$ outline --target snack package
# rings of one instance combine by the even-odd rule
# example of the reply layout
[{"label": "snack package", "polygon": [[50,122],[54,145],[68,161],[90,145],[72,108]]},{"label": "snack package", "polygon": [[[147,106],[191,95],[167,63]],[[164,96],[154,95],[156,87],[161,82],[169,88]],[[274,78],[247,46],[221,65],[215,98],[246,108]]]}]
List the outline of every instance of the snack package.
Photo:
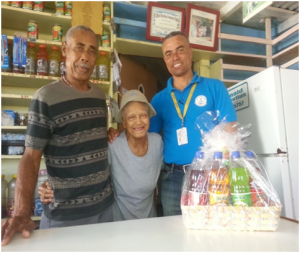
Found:
[{"label": "snack package", "polygon": [[239,230],[252,231],[256,230],[273,231],[277,229],[282,206],[275,190],[272,185],[264,167],[254,152],[246,149],[247,138],[251,135],[250,129],[251,125],[245,126],[241,126],[237,123],[229,123],[224,119],[220,119],[218,112],[207,112],[196,119],[196,124],[201,132],[203,145],[196,155],[183,180],[181,202],[181,208],[184,221],[186,227],[194,229],[225,230]]}]

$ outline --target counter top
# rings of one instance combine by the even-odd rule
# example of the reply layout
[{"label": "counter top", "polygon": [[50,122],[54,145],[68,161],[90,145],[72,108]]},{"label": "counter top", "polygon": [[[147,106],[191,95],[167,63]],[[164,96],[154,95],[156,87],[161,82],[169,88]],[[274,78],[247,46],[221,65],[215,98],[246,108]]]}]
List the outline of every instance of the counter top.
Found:
[{"label": "counter top", "polygon": [[20,234],[16,234],[8,245],[1,248],[3,252],[14,252],[71,251],[75,252],[98,251],[160,251],[232,251],[246,252],[255,251],[299,251],[299,224],[288,220],[280,219],[278,229],[274,232],[238,232],[199,230],[189,230],[184,227],[182,216],[171,216],[169,217],[163,217],[97,224],[42,230],[35,230],[29,239],[23,239]]}]

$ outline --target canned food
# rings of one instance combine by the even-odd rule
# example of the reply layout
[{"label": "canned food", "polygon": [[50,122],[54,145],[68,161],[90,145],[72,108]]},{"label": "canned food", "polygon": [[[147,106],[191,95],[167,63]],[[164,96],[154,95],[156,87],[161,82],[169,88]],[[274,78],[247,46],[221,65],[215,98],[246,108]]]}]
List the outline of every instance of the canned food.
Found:
[{"label": "canned food", "polygon": [[103,6],[103,22],[107,22],[110,23],[111,21],[111,12],[110,5],[107,3],[106,2]]},{"label": "canned food", "polygon": [[36,41],[38,38],[38,23],[36,21],[32,20],[31,19],[28,23],[28,36],[27,34],[28,41]]},{"label": "canned food", "polygon": [[11,1],[1,1],[1,5],[10,6],[11,6]]},{"label": "canned food", "polygon": [[24,1],[23,4],[23,9],[25,9],[32,10],[33,8],[33,1]]},{"label": "canned food", "polygon": [[56,10],[55,14],[58,15],[64,15],[64,1],[56,1],[55,4]]},{"label": "canned food", "polygon": [[72,16],[72,2],[70,1],[66,1],[65,6],[65,15],[68,16]]},{"label": "canned food", "polygon": [[102,35],[101,38],[101,43],[102,47],[110,47],[110,35],[108,30],[107,29],[103,29]]},{"label": "canned food", "polygon": [[11,1],[11,6],[13,7],[22,8],[22,1]]},{"label": "canned food", "polygon": [[43,12],[44,8],[44,2],[42,1],[34,1],[33,10],[36,11]]},{"label": "canned food", "polygon": [[63,31],[62,30],[62,26],[59,24],[54,24],[52,30],[52,39],[53,41],[62,42],[62,35]]}]

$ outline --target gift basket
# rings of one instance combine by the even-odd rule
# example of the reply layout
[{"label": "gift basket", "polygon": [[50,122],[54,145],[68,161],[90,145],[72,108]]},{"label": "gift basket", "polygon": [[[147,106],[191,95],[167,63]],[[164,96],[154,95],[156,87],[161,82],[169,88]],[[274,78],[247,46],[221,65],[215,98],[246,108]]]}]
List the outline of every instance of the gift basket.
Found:
[{"label": "gift basket", "polygon": [[181,208],[185,227],[193,229],[222,230],[269,231],[274,231],[277,229],[282,206],[276,192],[271,183],[264,167],[254,152],[246,149],[246,143],[247,139],[251,134],[249,130],[252,125],[244,126],[239,126],[238,122],[235,125],[227,123],[225,119],[219,121],[217,112],[207,112],[196,119],[196,124],[201,132],[203,145],[196,155],[183,180],[181,202]]}]

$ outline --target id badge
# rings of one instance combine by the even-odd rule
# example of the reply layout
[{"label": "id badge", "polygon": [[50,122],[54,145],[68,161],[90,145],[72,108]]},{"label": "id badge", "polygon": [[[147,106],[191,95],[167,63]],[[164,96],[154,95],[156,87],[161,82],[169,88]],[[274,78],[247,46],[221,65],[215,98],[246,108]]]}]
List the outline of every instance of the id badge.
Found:
[{"label": "id badge", "polygon": [[181,145],[183,145],[188,143],[187,128],[185,127],[183,127],[179,129],[175,132],[177,132],[177,137],[179,147]]}]

